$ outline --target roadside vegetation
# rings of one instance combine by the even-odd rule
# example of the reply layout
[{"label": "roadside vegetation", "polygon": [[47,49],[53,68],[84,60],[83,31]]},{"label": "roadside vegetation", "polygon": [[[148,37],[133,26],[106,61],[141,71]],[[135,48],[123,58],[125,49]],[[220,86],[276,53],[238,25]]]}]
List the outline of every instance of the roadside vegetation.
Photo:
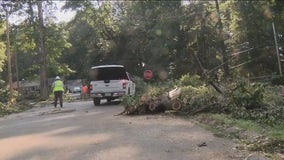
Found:
[{"label": "roadside vegetation", "polygon": [[18,94],[18,92],[13,92],[13,94],[11,95],[8,88],[6,88],[2,86],[2,88],[0,88],[0,98],[1,96],[0,103],[0,117],[10,114],[15,113],[21,112],[27,109],[29,109],[33,107],[34,106],[27,103],[24,102],[22,98],[21,100],[21,95]]},{"label": "roadside vegetation", "polygon": [[[274,155],[283,153],[284,149],[284,103],[283,98],[284,86],[265,83],[252,82],[242,78],[237,78],[230,82],[219,83],[218,85],[222,90],[223,94],[219,93],[210,85],[205,82],[198,76],[194,76],[184,75],[179,80],[156,83],[147,82],[141,79],[136,79],[140,87],[138,89],[137,87],[138,93],[135,97],[124,97],[122,104],[125,106],[139,104],[140,97],[146,95],[153,98],[167,92],[173,88],[177,87],[181,87],[181,94],[179,99],[182,103],[182,108],[178,111],[174,113],[175,115],[195,120],[208,129],[214,132],[216,136],[227,137],[235,139],[239,139],[240,143],[239,149],[245,149],[253,151],[261,151],[270,154],[269,156],[272,158],[278,157]],[[137,114],[137,112],[133,112],[133,114]]]},{"label": "roadside vegetation", "polygon": [[[45,101],[41,101],[40,98],[40,94],[28,95],[29,96],[21,94],[21,92],[14,91],[12,95],[10,93],[8,87],[2,86],[0,85],[1,86],[0,91],[0,98],[1,96],[0,103],[0,117],[14,113],[18,113],[32,108],[35,107],[36,104],[41,103],[44,105],[44,104],[49,103],[49,104],[53,102],[54,98],[54,96],[51,92],[49,95],[49,98]],[[65,93],[63,96],[63,101],[66,102],[71,102],[75,100],[69,95],[70,94]]]}]

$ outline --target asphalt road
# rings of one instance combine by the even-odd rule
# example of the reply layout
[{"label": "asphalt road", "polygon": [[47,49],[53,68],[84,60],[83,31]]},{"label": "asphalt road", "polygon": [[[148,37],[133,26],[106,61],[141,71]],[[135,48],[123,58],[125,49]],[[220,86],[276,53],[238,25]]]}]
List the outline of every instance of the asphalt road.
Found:
[{"label": "asphalt road", "polygon": [[38,107],[25,112],[0,118],[0,159],[3,160],[221,160],[244,159],[244,157],[239,151],[234,149],[236,144],[229,140],[215,137],[209,132],[189,121],[167,115],[120,116],[113,116],[122,111],[124,107],[113,104],[104,104],[100,106],[93,106],[92,101],[81,101],[83,102],[64,103],[64,109],[61,111],[55,111],[51,104],[44,107]]}]

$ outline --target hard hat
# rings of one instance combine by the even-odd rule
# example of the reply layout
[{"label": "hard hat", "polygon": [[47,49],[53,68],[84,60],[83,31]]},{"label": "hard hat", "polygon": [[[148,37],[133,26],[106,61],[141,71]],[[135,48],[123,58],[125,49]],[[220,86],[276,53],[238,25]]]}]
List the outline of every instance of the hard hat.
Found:
[{"label": "hard hat", "polygon": [[57,75],[55,79],[58,80],[61,78],[58,76]]}]

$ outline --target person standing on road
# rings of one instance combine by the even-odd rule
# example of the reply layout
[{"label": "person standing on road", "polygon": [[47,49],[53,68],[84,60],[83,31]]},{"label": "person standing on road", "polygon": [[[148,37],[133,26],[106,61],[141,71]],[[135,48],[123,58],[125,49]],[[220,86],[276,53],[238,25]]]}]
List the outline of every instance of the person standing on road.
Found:
[{"label": "person standing on road", "polygon": [[84,85],[82,88],[82,96],[85,101],[88,97],[87,98],[88,94],[88,89],[87,85]]},{"label": "person standing on road", "polygon": [[56,76],[55,80],[52,85],[52,89],[54,94],[54,105],[55,109],[57,106],[57,102],[59,98],[60,107],[62,108],[63,106],[63,98],[64,86],[62,81],[61,81],[59,76]]}]

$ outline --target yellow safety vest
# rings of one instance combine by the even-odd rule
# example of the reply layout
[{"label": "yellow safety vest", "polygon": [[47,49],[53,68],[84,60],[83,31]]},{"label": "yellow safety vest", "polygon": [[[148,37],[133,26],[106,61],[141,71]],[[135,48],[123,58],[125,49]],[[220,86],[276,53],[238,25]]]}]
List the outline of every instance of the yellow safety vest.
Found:
[{"label": "yellow safety vest", "polygon": [[54,82],[54,85],[53,92],[58,91],[64,91],[64,86],[62,81],[58,80]]}]

